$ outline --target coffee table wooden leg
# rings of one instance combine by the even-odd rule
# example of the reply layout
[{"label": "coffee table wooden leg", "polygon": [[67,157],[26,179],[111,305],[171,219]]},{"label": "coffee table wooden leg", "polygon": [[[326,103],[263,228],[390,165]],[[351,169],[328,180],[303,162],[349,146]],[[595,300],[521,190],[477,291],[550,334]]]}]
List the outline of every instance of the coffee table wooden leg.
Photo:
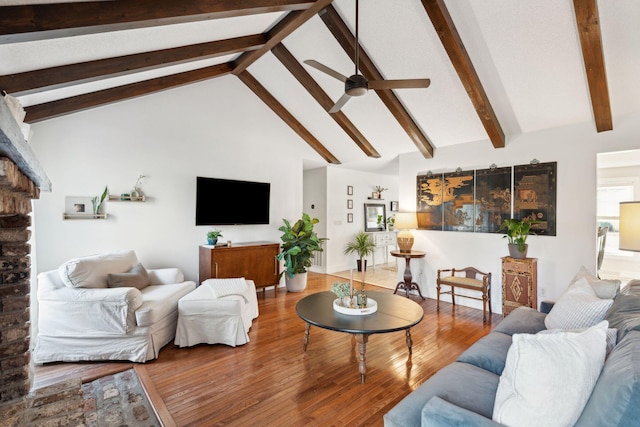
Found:
[{"label": "coffee table wooden leg", "polygon": [[358,343],[359,353],[359,369],[361,376],[361,383],[365,383],[366,365],[366,359],[365,355],[366,351],[366,344],[368,340],[368,334],[356,334],[356,339]]},{"label": "coffee table wooden leg", "polygon": [[310,328],[311,324],[309,323],[305,323],[305,328],[304,337],[303,348],[306,353],[307,346],[309,341],[310,332]]},{"label": "coffee table wooden leg", "polygon": [[407,329],[406,332],[406,343],[408,347],[409,353],[411,356],[412,352],[412,341],[410,331],[410,329]]}]

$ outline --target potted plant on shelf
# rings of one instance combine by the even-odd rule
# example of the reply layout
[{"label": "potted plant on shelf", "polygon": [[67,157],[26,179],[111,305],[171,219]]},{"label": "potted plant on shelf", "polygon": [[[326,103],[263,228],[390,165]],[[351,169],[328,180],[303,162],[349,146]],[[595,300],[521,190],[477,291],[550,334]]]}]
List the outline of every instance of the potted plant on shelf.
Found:
[{"label": "potted plant on shelf", "polygon": [[382,192],[388,190],[388,188],[384,188],[381,186],[375,186],[374,188],[376,195],[377,193],[377,198],[380,199],[382,198]]},{"label": "potted plant on shelf", "polygon": [[536,233],[531,232],[531,225],[541,221],[533,220],[528,218],[520,219],[510,218],[512,219],[505,219],[501,225],[498,231],[506,230],[506,238],[508,238],[509,244],[508,242],[509,253],[512,258],[521,259],[526,258],[528,246],[526,242],[528,235],[534,234]]},{"label": "potted plant on shelf", "polygon": [[372,254],[375,250],[375,244],[370,234],[365,233],[364,231],[360,231],[355,235],[354,239],[346,244],[344,251],[344,255],[349,255],[354,253],[358,254],[359,258],[357,261],[357,271],[366,271],[366,262],[365,257]]},{"label": "potted plant on shelf", "polygon": [[306,288],[307,280],[307,268],[312,265],[311,260],[314,256],[314,252],[322,252],[321,242],[328,239],[318,237],[314,230],[314,225],[320,221],[316,218],[311,218],[308,214],[303,213],[302,218],[296,221],[293,225],[287,220],[283,219],[284,225],[278,229],[284,234],[281,237],[282,242],[281,251],[278,255],[277,259],[284,262],[285,269],[280,273],[280,276],[285,275],[285,283],[288,291],[293,292],[300,292]]},{"label": "potted plant on shelf", "polygon": [[217,241],[219,237],[223,237],[221,231],[219,230],[214,230],[207,232],[207,237],[208,243],[209,245],[213,245],[217,244]]}]

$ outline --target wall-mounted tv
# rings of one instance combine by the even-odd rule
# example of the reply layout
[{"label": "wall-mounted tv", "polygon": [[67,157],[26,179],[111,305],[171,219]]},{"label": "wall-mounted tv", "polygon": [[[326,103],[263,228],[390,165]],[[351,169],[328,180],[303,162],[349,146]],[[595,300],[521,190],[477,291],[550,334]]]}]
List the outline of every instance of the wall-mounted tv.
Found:
[{"label": "wall-mounted tv", "polygon": [[202,177],[197,177],[196,188],[196,225],[231,225],[254,224],[269,224],[270,192],[270,183],[234,180]]}]

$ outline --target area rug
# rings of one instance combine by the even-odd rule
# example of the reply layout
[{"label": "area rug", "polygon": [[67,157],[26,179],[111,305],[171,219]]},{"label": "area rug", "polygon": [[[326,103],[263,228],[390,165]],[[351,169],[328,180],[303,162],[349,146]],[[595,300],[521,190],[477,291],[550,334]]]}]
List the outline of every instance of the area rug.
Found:
[{"label": "area rug", "polygon": [[131,426],[142,427],[161,427],[161,423],[159,422],[136,374],[133,368],[119,373],[103,377],[82,385],[84,401],[85,425],[91,427]]}]

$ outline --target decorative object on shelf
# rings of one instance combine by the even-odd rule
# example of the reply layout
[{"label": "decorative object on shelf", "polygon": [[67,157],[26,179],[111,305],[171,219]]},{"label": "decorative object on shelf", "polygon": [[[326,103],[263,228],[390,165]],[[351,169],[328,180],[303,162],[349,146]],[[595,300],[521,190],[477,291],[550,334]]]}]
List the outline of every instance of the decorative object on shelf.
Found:
[{"label": "decorative object on shelf", "polygon": [[414,242],[414,238],[409,230],[418,228],[416,212],[400,212],[395,215],[395,228],[400,231],[397,236],[397,242],[400,252],[410,252]]},{"label": "decorative object on shelf", "polygon": [[125,200],[129,200],[131,197],[131,195],[127,193],[122,193],[120,196],[120,200],[125,201]]},{"label": "decorative object on shelf", "polygon": [[140,173],[135,184],[131,192],[131,196],[132,198],[136,198],[142,196],[142,193],[139,187],[142,183],[142,180],[147,177],[146,176],[141,174]]},{"label": "decorative object on shelf", "polygon": [[279,231],[283,232],[281,239],[283,243],[280,252],[276,258],[280,261],[284,261],[284,265],[285,269],[280,274],[280,278],[284,273],[287,290],[293,292],[300,292],[306,288],[307,268],[312,265],[311,260],[314,256],[314,252],[322,252],[321,242],[328,239],[324,238],[319,238],[314,230],[314,225],[320,221],[316,218],[311,218],[308,214],[303,213],[302,218],[296,221],[292,227],[288,220],[283,219],[284,225],[279,227]]},{"label": "decorative object on shelf", "polygon": [[620,202],[619,225],[619,248],[620,250],[640,252],[640,201]]},{"label": "decorative object on shelf", "polygon": [[[384,231],[386,222],[386,208],[385,204],[364,203],[365,217],[365,224],[364,231],[367,232]],[[378,221],[380,216],[382,216],[382,221]]]},{"label": "decorative object on shelf", "polygon": [[395,217],[392,215],[388,217],[386,223],[387,221],[387,227],[389,231],[393,231],[395,227]]},{"label": "decorative object on shelf", "polygon": [[388,190],[388,188],[384,188],[381,186],[375,186],[374,188],[375,192],[373,197],[376,198],[381,199],[382,197],[382,193],[387,190]]},{"label": "decorative object on shelf", "polygon": [[214,230],[207,232],[207,236],[208,244],[211,245],[216,245],[219,237],[223,237],[221,231],[219,230]]},{"label": "decorative object on shelf", "polygon": [[103,203],[108,194],[108,188],[106,185],[105,188],[101,196],[96,196],[91,199],[92,206],[92,210],[94,215],[100,214],[100,211]]},{"label": "decorative object on shelf", "polygon": [[531,232],[531,225],[540,221],[533,220],[526,218],[521,220],[519,219],[512,218],[510,219],[505,219],[501,225],[499,231],[506,230],[506,235],[502,237],[508,238],[509,244],[508,243],[509,253],[512,258],[521,259],[526,258],[528,246],[526,242],[528,235],[536,233]]},{"label": "decorative object on shelf", "polygon": [[67,196],[65,199],[65,211],[63,215],[63,219],[107,219],[107,213],[100,213],[94,214],[89,206],[92,203],[94,198],[86,196],[85,197]]},{"label": "decorative object on shelf", "polygon": [[337,299],[338,303],[345,307],[353,307],[353,298],[352,284],[344,282],[337,282],[332,285],[331,290],[338,297]]},{"label": "decorative object on shelf", "polygon": [[357,271],[366,271],[366,261],[365,257],[372,254],[375,250],[375,243],[371,237],[371,235],[361,231],[355,235],[353,240],[347,243],[344,250],[345,255],[357,254],[360,257],[357,261]]},{"label": "decorative object on shelf", "polygon": [[390,204],[390,210],[391,212],[395,212],[399,211],[399,202],[397,201],[391,201]]}]

